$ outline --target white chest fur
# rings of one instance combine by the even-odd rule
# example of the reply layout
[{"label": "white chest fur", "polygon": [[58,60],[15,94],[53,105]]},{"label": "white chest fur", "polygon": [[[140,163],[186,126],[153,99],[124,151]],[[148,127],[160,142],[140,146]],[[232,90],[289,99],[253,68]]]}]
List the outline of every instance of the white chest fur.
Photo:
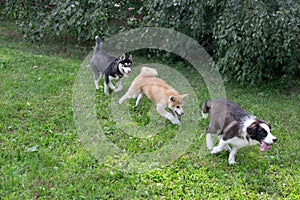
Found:
[{"label": "white chest fur", "polygon": [[227,144],[231,144],[231,145],[239,147],[239,148],[247,146],[252,146],[258,144],[259,144],[259,142],[255,140],[253,140],[249,138],[249,140],[245,139],[247,138],[241,138],[235,137],[226,141]]}]

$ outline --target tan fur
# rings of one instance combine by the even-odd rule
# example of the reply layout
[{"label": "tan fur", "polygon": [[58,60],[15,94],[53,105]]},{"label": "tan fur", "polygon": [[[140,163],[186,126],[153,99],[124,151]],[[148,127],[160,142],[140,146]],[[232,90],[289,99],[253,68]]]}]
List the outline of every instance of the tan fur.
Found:
[{"label": "tan fur", "polygon": [[[146,67],[142,67],[141,72],[133,81],[130,87],[127,92],[119,101],[120,104],[124,102],[128,98],[137,98],[136,105],[138,105],[143,95],[146,95],[151,101],[157,105],[157,109],[158,113],[168,119],[174,124],[180,124],[179,119],[178,121],[177,115],[183,115],[183,111],[184,99],[188,94],[181,95],[172,87],[162,80],[156,77],[158,73],[155,69]],[[167,107],[171,109],[172,113],[165,111]]]}]

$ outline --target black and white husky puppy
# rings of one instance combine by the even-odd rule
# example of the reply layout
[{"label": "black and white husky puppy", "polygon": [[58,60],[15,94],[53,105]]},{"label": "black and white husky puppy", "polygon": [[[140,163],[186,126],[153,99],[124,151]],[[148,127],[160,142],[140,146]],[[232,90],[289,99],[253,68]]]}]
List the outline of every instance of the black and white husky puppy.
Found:
[{"label": "black and white husky puppy", "polygon": [[[202,114],[205,119],[208,115],[210,119],[210,123],[206,131],[206,143],[208,148],[213,155],[224,150],[230,151],[229,158],[229,164],[235,164],[235,156],[238,150],[243,147],[253,145],[260,144],[260,151],[264,151],[267,149],[271,148],[270,145],[277,141],[276,137],[271,134],[271,127],[264,121],[260,120],[253,116],[247,113],[238,105],[230,101],[226,100],[207,100],[202,107]],[[212,138],[212,134],[217,134],[219,139],[219,144],[214,147]],[[230,150],[229,143],[232,147]]]},{"label": "black and white husky puppy", "polygon": [[[121,79],[124,75],[124,77],[128,77],[128,75],[131,71],[132,59],[132,55],[126,57],[125,54],[121,55],[120,59],[109,55],[105,52],[102,49],[101,39],[97,36],[95,37],[96,43],[96,47],[95,45],[93,55],[91,59],[91,66],[94,76],[94,80],[96,88],[97,89],[99,89],[99,81],[104,73],[104,94],[109,95],[108,87],[109,87],[116,92],[120,91],[122,88]],[[117,88],[112,84],[111,80],[115,80],[117,83]]]}]

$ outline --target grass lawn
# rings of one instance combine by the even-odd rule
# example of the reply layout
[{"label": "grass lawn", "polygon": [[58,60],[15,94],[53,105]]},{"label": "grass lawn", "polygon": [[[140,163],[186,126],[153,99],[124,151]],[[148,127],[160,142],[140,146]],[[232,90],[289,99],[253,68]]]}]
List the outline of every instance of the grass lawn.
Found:
[{"label": "grass lawn", "polygon": [[[14,25],[4,20],[0,24],[0,183],[0,199],[300,199],[300,121],[300,99],[299,80],[282,79],[275,83],[251,87],[230,84],[226,84],[226,93],[228,98],[238,103],[252,114],[269,122],[272,126],[273,133],[279,140],[269,151],[261,153],[256,146],[241,149],[236,156],[237,164],[233,166],[228,164],[228,153],[224,152],[217,155],[210,155],[206,149],[203,135],[208,124],[208,120],[201,118],[199,109],[203,101],[209,97],[206,85],[194,75],[192,70],[180,63],[172,66],[187,77],[194,90],[199,103],[195,121],[196,131],[190,132],[191,142],[182,154],[160,168],[140,173],[122,171],[123,164],[130,154],[141,155],[161,150],[166,146],[172,146],[177,136],[178,128],[151,112],[152,104],[144,98],[140,107],[134,108],[134,101],[127,101],[123,106],[139,131],[148,126],[160,126],[159,132],[152,135],[146,132],[144,138],[130,134],[131,127],[119,127],[112,109],[119,105],[110,105],[128,88],[129,80],[124,80],[124,89],[121,94],[113,94],[108,97],[103,95],[103,86],[100,91],[94,91],[93,80],[88,89],[94,92],[94,113],[101,128],[102,136],[109,142],[128,153],[119,157],[115,156],[105,160],[80,138],[81,131],[74,120],[74,84],[84,59],[92,49],[93,44],[86,48],[71,42],[48,40],[43,43],[32,44],[24,40]],[[134,57],[134,66],[150,61],[145,58]],[[150,124],[152,118],[157,118],[157,124]]]}]

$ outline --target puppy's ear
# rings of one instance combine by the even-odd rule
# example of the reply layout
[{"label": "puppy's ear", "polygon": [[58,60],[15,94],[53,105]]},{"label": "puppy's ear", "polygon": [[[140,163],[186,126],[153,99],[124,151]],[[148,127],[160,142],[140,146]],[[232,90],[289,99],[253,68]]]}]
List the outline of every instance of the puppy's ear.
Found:
[{"label": "puppy's ear", "polygon": [[130,59],[132,62],[132,55],[130,54],[131,55],[127,58]]},{"label": "puppy's ear", "polygon": [[185,99],[186,96],[187,98],[188,94],[183,94],[179,96],[183,99]]},{"label": "puppy's ear", "polygon": [[120,58],[121,60],[125,60],[126,57],[125,54],[122,54]]},{"label": "puppy's ear", "polygon": [[256,136],[258,130],[258,126],[256,122],[253,123],[249,126],[248,126],[246,130],[248,135],[253,138]]},{"label": "puppy's ear", "polygon": [[259,124],[260,123],[266,124],[269,128],[271,131],[271,125],[266,122],[267,121],[259,120]]},{"label": "puppy's ear", "polygon": [[176,98],[173,96],[171,96],[170,99],[171,102],[176,102]]}]

